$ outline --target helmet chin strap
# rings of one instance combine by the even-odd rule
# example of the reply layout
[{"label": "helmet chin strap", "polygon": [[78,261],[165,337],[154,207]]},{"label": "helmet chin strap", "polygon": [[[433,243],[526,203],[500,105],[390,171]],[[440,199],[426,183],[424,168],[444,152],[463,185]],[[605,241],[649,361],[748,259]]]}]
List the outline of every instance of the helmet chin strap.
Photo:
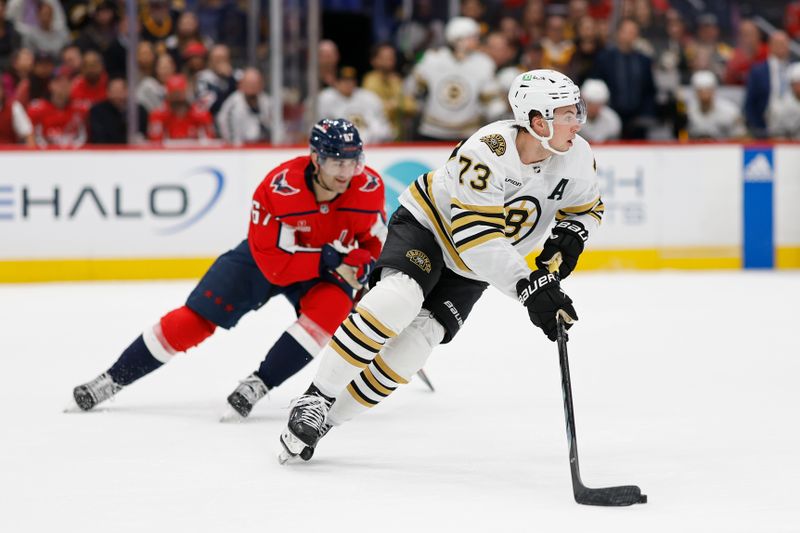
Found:
[{"label": "helmet chin strap", "polygon": [[553,120],[549,120],[545,119],[548,124],[549,134],[547,137],[543,137],[537,134],[530,126],[530,124],[526,125],[525,128],[534,138],[541,142],[541,146],[553,154],[558,155],[564,155],[568,153],[569,149],[563,151],[553,148],[549,143],[553,136],[554,130],[553,124]]}]

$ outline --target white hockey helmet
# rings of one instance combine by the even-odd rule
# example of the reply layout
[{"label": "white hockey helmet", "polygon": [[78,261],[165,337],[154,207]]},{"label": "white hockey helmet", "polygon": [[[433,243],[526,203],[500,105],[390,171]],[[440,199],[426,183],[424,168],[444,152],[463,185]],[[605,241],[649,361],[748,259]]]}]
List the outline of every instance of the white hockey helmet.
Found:
[{"label": "white hockey helmet", "polygon": [[599,79],[586,79],[580,89],[582,97],[586,102],[594,103],[607,104],[609,100],[610,96],[609,90],[605,82]]},{"label": "white hockey helmet", "polygon": [[450,19],[445,28],[445,38],[448,44],[453,45],[459,40],[470,37],[478,37],[480,34],[480,28],[476,21],[472,18],[459,16]]},{"label": "white hockey helmet", "polygon": [[[554,132],[553,123],[555,116],[555,109],[573,105],[577,106],[577,122],[583,124],[586,119],[585,105],[581,97],[579,87],[567,76],[554,70],[544,69],[537,69],[520,74],[516,77],[509,90],[508,99],[514,115],[514,120],[519,126],[524,128],[535,138],[541,142],[544,148],[558,155],[562,155],[567,152],[553,149],[549,144]],[[549,134],[546,138],[536,134],[530,125],[532,111],[538,111],[549,124]]]}]

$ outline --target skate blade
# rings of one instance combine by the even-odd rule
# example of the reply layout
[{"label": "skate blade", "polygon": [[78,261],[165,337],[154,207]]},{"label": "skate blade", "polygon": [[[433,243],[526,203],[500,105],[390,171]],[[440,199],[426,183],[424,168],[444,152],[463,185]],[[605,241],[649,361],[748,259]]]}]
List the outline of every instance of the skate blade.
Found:
[{"label": "skate blade", "polygon": [[219,420],[220,423],[241,423],[245,422],[248,418],[242,416],[234,409],[229,407],[222,415]]}]

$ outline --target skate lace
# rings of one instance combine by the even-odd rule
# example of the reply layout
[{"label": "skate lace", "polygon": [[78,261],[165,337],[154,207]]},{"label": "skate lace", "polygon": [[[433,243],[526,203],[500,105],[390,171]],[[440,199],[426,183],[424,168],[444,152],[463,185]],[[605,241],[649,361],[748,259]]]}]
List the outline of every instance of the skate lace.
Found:
[{"label": "skate lace", "polygon": [[268,392],[262,381],[257,376],[251,375],[240,381],[239,391],[246,399],[252,403],[259,400],[264,396],[268,394]]},{"label": "skate lace", "polygon": [[298,415],[298,420],[312,427],[318,431],[322,431],[326,424],[328,410],[332,404],[320,396],[314,395],[303,395],[292,402],[292,409],[299,408]]}]

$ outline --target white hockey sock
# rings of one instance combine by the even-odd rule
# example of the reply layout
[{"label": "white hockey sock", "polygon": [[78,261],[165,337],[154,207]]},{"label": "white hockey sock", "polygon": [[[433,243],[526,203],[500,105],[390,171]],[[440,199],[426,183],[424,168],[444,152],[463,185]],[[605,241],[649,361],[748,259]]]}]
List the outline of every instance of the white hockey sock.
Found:
[{"label": "white hockey sock", "polygon": [[338,328],[330,342],[322,351],[320,365],[313,383],[324,395],[336,397],[358,372],[369,365],[388,340],[404,330],[420,311],[424,297],[422,290],[418,283],[405,274],[388,268],[376,286],[364,296],[353,313]]},{"label": "white hockey sock", "polygon": [[401,334],[387,341],[380,355],[375,358],[370,365],[351,381],[337,399],[328,415],[328,420],[335,425],[339,425],[366,411],[376,405],[395,390],[399,385],[407,383],[424,365],[433,348],[444,338],[444,328],[427,310],[423,310]]}]

